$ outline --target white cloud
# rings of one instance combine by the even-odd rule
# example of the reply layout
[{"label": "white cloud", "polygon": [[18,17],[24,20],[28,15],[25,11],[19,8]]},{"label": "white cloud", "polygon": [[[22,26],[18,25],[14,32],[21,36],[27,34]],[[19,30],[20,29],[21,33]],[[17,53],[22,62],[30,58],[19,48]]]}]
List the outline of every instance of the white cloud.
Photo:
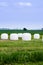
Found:
[{"label": "white cloud", "polygon": [[8,6],[7,2],[0,2],[0,7]]},{"label": "white cloud", "polygon": [[19,2],[15,4],[18,6],[32,6],[32,3],[28,2]]}]

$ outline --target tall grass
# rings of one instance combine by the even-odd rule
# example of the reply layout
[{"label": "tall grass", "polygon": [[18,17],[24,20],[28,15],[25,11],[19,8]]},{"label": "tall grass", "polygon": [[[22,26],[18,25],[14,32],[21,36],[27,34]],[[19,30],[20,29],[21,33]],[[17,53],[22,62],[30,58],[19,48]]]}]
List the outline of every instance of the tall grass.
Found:
[{"label": "tall grass", "polygon": [[0,54],[0,62],[3,63],[9,63],[7,64],[12,63],[23,63],[32,62],[36,62],[43,61],[43,51],[29,51],[31,52],[27,51],[22,51],[24,50],[20,51],[12,52],[8,53],[2,52]]}]

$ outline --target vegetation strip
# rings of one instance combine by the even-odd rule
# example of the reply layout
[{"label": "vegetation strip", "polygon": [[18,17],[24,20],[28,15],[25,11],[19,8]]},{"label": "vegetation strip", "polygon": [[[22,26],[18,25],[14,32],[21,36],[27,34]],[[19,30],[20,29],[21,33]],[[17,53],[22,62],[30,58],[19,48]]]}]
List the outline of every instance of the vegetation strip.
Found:
[{"label": "vegetation strip", "polygon": [[13,52],[0,52],[0,62],[5,63],[14,63],[12,62],[19,63],[32,62],[36,62],[43,61],[43,51],[25,51],[23,50],[19,51],[19,50],[15,52],[11,51]]}]

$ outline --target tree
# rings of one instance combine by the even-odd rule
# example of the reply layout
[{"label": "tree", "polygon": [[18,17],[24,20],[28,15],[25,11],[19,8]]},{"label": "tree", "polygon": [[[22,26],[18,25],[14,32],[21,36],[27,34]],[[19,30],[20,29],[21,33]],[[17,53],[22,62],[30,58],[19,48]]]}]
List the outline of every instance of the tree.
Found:
[{"label": "tree", "polygon": [[28,29],[24,28],[22,29],[25,31]]}]

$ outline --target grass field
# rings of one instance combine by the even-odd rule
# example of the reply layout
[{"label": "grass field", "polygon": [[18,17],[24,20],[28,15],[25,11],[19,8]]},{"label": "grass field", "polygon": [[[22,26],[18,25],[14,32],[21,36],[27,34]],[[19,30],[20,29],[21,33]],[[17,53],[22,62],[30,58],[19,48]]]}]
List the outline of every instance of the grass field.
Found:
[{"label": "grass field", "polygon": [[[11,41],[11,40],[0,40],[0,65],[4,65],[5,64],[5,65],[36,65],[37,64],[37,65],[43,65],[43,62],[41,61],[40,62],[38,61],[38,62],[31,62],[29,61],[29,62],[25,62],[26,61],[19,63],[18,62],[17,63],[14,63],[14,62],[10,63],[9,62],[11,62],[11,61],[8,62],[8,64],[7,63],[8,60],[10,60],[10,58],[7,57],[13,56],[11,55],[12,53],[16,53],[17,52],[18,54],[20,53],[25,53],[25,52],[28,53],[28,52],[30,53],[35,51],[35,52],[41,52],[41,51],[43,52],[43,42],[42,42],[42,39],[36,40],[33,39],[31,41],[24,41],[20,39],[18,41]],[[14,61],[14,58],[13,58]],[[18,52],[20,52],[18,53]],[[18,58],[20,58],[18,57]],[[12,58],[11,59],[12,60]],[[17,61],[17,59],[16,60]],[[5,54],[5,55],[4,54]],[[9,55],[10,55],[10,56]],[[21,56],[20,57],[21,57]],[[7,58],[8,58],[8,59]],[[4,60],[4,61],[3,61]]]},{"label": "grass field", "polygon": [[43,62],[35,62],[37,63],[31,62],[27,62],[29,63],[14,63],[6,64],[0,63],[0,65],[43,65]]},{"label": "grass field", "polygon": [[41,35],[43,35],[43,30],[25,30],[27,31],[23,30],[0,30],[0,34],[5,33],[9,33],[7,34],[14,33],[26,33],[24,32],[31,33],[33,36],[33,34],[38,33]]},{"label": "grass field", "polygon": [[[14,33],[19,33],[23,32],[21,33],[26,32],[30,32],[32,35],[32,40],[30,41],[24,41],[21,39],[18,40],[18,41],[4,40],[0,40],[0,65],[43,65],[43,43],[42,39],[43,31],[41,30],[42,31],[38,30],[30,30],[26,31],[20,30],[22,31],[18,30],[20,31],[16,30],[15,31],[13,30],[8,31],[10,30],[0,30],[0,34],[5,33],[9,33],[7,34]],[[34,32],[35,33],[40,33],[41,35],[40,39],[39,40],[35,40],[33,37]]]}]

